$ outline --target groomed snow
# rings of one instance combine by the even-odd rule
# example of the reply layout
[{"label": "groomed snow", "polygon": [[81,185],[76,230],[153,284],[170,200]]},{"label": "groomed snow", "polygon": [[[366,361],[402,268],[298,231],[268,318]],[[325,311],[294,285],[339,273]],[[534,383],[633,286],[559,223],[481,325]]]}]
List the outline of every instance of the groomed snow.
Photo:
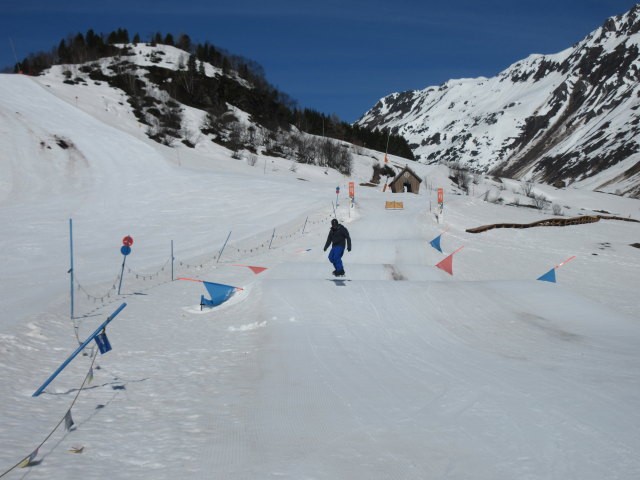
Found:
[{"label": "groomed snow", "polygon": [[[72,408],[75,430],[58,429],[39,451],[33,466],[12,471],[6,478],[53,479],[269,479],[631,479],[640,476],[640,330],[638,286],[640,223],[607,220],[579,226],[492,230],[478,235],[465,230],[489,223],[527,223],[554,216],[547,212],[483,202],[480,196],[496,184],[477,184],[473,196],[458,195],[442,166],[411,165],[424,181],[420,195],[391,193],[358,185],[371,177],[372,151],[357,155],[353,178],[302,164],[293,172],[290,161],[259,156],[255,167],[206,140],[193,149],[163,147],[147,140],[115,93],[103,85],[87,85],[79,102],[68,85],[0,74],[0,265],[0,382],[0,474],[33,451],[66,413],[88,370],[92,356],[78,356],[38,398],[30,396],[55,368],[124,301],[127,305],[106,330],[114,350],[96,358],[94,377]],[[640,201],[590,191],[536,186],[569,216],[601,212],[640,219]],[[323,248],[337,185],[341,187],[337,216],[351,232],[354,250],[344,256],[347,279],[335,282]],[[201,283],[170,279],[170,241],[175,241],[175,275],[243,287],[219,308],[200,310]],[[76,288],[75,319],[69,319],[69,222],[73,217]],[[113,292],[113,282],[122,265],[121,240],[126,234],[135,238],[119,296]],[[444,221],[438,224],[434,215],[436,196],[426,185],[445,188]],[[556,270],[558,284],[535,279],[575,254],[577,258]],[[433,266],[463,245],[453,260],[453,277]],[[348,181],[356,182],[356,207],[347,208]],[[404,210],[384,210],[385,200],[404,201]],[[442,254],[428,244],[444,230]],[[505,180],[502,196],[513,195],[519,184]],[[267,267],[259,276],[240,264]],[[232,236],[221,258],[216,258],[230,231]],[[153,278],[137,278],[128,268]]]}]

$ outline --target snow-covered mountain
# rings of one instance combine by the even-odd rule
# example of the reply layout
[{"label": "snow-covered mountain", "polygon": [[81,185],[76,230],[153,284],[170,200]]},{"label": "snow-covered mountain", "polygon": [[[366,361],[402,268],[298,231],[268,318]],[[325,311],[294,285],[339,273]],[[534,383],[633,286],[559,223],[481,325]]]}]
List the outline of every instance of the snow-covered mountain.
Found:
[{"label": "snow-covered mountain", "polygon": [[625,14],[610,18],[581,42],[559,53],[551,55],[532,55],[491,78],[459,79],[418,91],[395,93],[383,98],[356,123],[371,128],[389,128],[408,140],[416,158],[425,163],[449,162],[460,163],[477,170],[515,178],[533,179],[558,186],[573,185],[640,198],[640,145],[638,141],[640,130],[640,4]]}]

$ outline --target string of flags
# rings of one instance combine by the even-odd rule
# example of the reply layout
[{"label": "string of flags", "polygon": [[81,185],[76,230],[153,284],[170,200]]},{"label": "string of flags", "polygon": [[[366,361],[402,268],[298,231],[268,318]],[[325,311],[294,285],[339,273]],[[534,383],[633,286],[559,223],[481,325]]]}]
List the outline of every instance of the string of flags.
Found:
[{"label": "string of flags", "polygon": [[[71,411],[78,399],[80,394],[84,389],[85,385],[90,384],[93,379],[93,368],[97,355],[98,351],[93,352],[91,363],[82,383],[69,407],[62,418],[40,444],[28,455],[22,459],[12,467],[0,474],[0,478],[16,468],[23,468],[35,465],[35,460],[37,457],[39,450],[53,434],[63,423],[67,431],[73,431],[75,423]],[[36,391],[32,396],[37,397],[76,356],[88,346],[91,341],[95,341],[101,354],[106,353],[112,349],[106,335],[106,326],[126,307],[126,303],[124,303],[115,311],[84,341]],[[75,450],[74,453],[82,453],[84,447]]]},{"label": "string of flags", "polygon": [[555,270],[567,263],[573,259],[577,257],[575,255],[557,265],[544,274],[538,278],[537,279],[537,280],[550,282],[552,283],[556,283],[556,279]]},{"label": "string of flags", "polygon": [[[83,381],[69,407],[62,418],[39,445],[29,454],[12,467],[0,474],[0,478],[16,468],[24,468],[37,465],[36,460],[39,450],[63,423],[66,431],[70,432],[74,430],[75,424],[71,412],[78,399],[80,394],[84,389],[85,385],[91,384],[93,380],[93,368],[97,355],[97,351],[93,353],[89,369],[83,380]],[[74,447],[68,451],[75,453],[82,453],[85,447]]]}]

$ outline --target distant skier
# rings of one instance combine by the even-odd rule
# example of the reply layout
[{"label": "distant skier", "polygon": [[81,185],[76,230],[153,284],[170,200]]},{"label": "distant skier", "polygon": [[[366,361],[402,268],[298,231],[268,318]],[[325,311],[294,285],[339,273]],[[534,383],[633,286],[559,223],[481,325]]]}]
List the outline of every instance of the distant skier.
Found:
[{"label": "distant skier", "polygon": [[331,226],[324,249],[325,252],[329,246],[332,245],[328,258],[335,268],[333,272],[333,276],[344,276],[345,273],[342,261],[342,257],[344,253],[345,245],[346,244],[347,251],[351,252],[351,239],[348,230],[334,218],[331,222]]}]

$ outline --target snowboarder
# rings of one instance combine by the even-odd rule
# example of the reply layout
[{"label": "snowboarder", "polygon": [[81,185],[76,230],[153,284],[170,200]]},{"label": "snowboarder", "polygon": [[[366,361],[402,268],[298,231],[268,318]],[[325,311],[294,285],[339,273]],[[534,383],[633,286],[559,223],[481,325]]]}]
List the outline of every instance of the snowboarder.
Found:
[{"label": "snowboarder", "polygon": [[351,252],[351,239],[348,230],[334,218],[331,222],[331,226],[324,249],[325,252],[329,246],[332,245],[328,258],[335,268],[333,272],[333,276],[344,276],[345,273],[342,261],[342,257],[344,253],[345,245],[346,244],[347,251]]}]

